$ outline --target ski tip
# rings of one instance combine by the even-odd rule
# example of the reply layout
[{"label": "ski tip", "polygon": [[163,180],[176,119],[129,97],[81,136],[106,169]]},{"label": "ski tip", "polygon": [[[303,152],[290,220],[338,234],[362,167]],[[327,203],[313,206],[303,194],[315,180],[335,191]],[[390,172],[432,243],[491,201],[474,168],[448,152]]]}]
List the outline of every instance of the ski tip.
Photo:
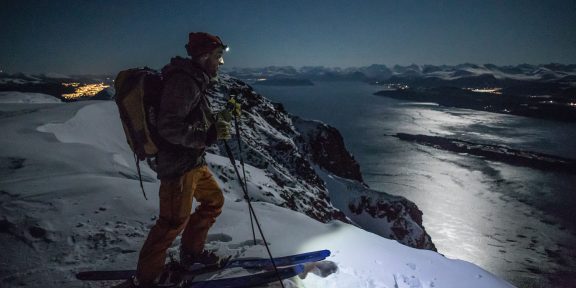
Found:
[{"label": "ski tip", "polygon": [[311,255],[315,255],[316,257],[324,259],[325,258],[329,257],[331,255],[331,251],[327,249],[323,249],[325,250],[320,250],[307,253],[307,254]]}]

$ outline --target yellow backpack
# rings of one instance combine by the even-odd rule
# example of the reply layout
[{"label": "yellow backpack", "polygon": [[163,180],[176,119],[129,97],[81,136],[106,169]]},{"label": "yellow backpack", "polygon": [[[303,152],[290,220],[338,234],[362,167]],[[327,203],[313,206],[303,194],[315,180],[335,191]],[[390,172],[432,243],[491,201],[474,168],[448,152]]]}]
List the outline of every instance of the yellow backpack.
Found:
[{"label": "yellow backpack", "polygon": [[139,161],[146,160],[152,169],[155,170],[155,157],[158,151],[158,147],[160,140],[156,127],[156,118],[163,87],[162,78],[160,73],[147,67],[130,69],[119,72],[115,80],[114,86],[116,91],[114,98],[119,110],[120,117],[128,143],[133,152],[137,166],[141,187],[146,198],[142,184]]}]

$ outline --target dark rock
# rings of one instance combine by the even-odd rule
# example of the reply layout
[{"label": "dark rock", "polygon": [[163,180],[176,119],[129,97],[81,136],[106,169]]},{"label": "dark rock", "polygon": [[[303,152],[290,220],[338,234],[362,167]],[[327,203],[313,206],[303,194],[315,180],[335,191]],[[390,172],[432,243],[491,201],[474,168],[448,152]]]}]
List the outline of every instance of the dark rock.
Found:
[{"label": "dark rock", "polygon": [[293,117],[293,121],[302,134],[301,142],[305,146],[305,150],[311,154],[314,162],[324,169],[340,177],[355,180],[363,183],[359,165],[351,154],[347,151],[342,137],[339,131],[333,127],[327,125],[320,122],[309,121],[303,120],[297,117]]},{"label": "dark rock", "polygon": [[33,226],[28,229],[29,234],[33,237],[37,239],[45,237],[47,232],[46,230],[42,228],[37,226]]},{"label": "dark rock", "polygon": [[[403,197],[381,194],[376,197],[364,196],[359,197],[356,201],[350,202],[348,207],[351,212],[359,215],[363,213],[367,213],[373,218],[381,218],[392,224],[390,230],[394,233],[387,238],[398,240],[404,244],[412,247],[436,251],[436,248],[432,241],[430,236],[426,233],[422,221],[422,211],[412,202]],[[424,231],[419,238],[412,240],[416,243],[411,243],[407,236],[413,233],[407,219],[407,214],[409,219],[413,221]]]}]

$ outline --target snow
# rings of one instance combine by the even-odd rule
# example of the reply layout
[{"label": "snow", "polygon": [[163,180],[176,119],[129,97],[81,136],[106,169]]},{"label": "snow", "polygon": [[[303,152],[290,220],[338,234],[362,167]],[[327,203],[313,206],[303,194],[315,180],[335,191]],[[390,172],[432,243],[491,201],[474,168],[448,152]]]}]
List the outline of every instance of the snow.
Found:
[{"label": "snow", "polygon": [[[126,142],[115,105],[110,101],[85,101],[59,105],[42,104],[2,103],[0,109],[6,115],[0,125],[4,135],[0,140],[0,222],[0,286],[5,287],[101,287],[99,283],[81,283],[73,278],[75,272],[96,269],[134,269],[138,251],[156,217],[159,185],[152,170],[143,165],[144,186],[149,198],[147,202],[141,195],[132,154]],[[295,287],[406,287],[417,288],[440,287],[512,287],[511,285],[471,263],[446,258],[432,251],[414,249],[342,222],[320,223],[303,214],[266,202],[265,192],[274,192],[275,184],[262,169],[246,165],[250,195],[261,201],[253,203],[274,257],[329,248],[333,255],[327,259],[339,267],[336,272],[323,278],[312,273],[304,279],[297,278],[285,281]],[[208,153],[207,160],[225,194],[226,202],[223,212],[210,232],[207,248],[217,249],[220,254],[238,256],[265,256],[264,245],[253,245],[247,209],[228,158]],[[178,239],[170,249],[175,253],[179,243]],[[325,272],[329,269],[320,267]]]},{"label": "snow", "polygon": [[61,103],[61,100],[53,96],[45,94],[39,93],[30,93],[11,91],[6,92],[0,92],[0,104],[9,103]]},{"label": "snow", "polygon": [[47,78],[64,79],[71,79],[71,77],[67,75],[54,72],[50,72],[42,75]]}]

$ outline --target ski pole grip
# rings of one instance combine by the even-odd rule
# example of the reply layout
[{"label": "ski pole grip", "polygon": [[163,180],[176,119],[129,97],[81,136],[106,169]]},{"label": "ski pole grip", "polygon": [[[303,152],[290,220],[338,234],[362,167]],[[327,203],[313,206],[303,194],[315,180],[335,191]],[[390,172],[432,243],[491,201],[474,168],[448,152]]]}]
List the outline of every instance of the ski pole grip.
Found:
[{"label": "ski pole grip", "polygon": [[228,101],[226,105],[226,109],[232,113],[234,115],[239,117],[241,114],[241,104],[233,97],[231,97]]}]

